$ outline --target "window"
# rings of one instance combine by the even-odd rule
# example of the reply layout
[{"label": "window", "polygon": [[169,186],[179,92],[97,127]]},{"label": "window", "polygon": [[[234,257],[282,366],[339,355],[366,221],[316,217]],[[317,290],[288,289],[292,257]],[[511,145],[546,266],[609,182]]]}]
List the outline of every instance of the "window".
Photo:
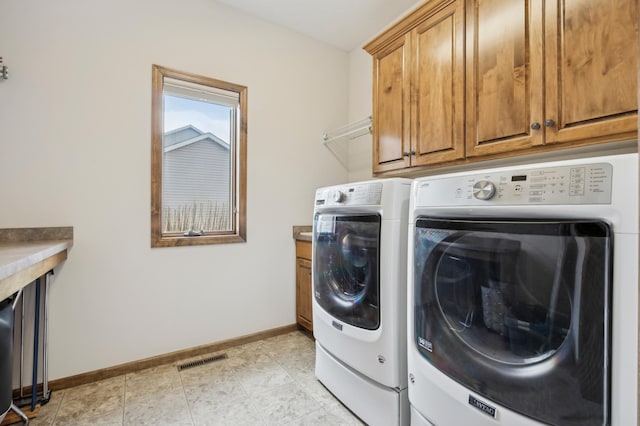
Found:
[{"label": "window", "polygon": [[151,184],[151,247],[157,247],[240,242],[246,241],[246,186],[247,88],[239,85],[169,69],[154,64],[152,68],[152,141]]}]

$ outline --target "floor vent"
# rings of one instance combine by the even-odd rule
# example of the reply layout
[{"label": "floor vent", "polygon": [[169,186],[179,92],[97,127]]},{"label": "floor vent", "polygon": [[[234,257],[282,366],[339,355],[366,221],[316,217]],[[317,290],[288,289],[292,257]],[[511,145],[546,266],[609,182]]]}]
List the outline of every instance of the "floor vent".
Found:
[{"label": "floor vent", "polygon": [[178,371],[180,371],[200,366],[228,358],[227,354],[223,353],[198,360],[178,365],[177,367]]}]

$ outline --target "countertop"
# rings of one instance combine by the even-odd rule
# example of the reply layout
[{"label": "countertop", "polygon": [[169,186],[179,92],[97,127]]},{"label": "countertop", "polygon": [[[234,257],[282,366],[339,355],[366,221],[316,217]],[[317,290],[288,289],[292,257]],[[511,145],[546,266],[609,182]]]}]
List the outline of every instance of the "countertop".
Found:
[{"label": "countertop", "polygon": [[293,226],[293,240],[307,241],[311,242],[312,240],[312,226],[310,225],[308,226]]},{"label": "countertop", "polygon": [[73,227],[57,227],[55,228],[22,228],[0,229],[0,301],[5,299],[37,278],[45,274],[67,258],[67,251],[73,244]]}]

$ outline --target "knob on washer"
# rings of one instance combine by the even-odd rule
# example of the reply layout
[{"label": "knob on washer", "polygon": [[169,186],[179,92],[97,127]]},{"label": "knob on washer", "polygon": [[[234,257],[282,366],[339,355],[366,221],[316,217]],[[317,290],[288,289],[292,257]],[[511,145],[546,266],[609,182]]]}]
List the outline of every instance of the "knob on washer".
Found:
[{"label": "knob on washer", "polygon": [[476,199],[483,200],[488,200],[494,197],[496,192],[496,188],[494,184],[490,181],[486,180],[482,180],[477,182],[473,185],[473,195]]},{"label": "knob on washer", "polygon": [[338,190],[337,190],[332,193],[332,200],[335,202],[342,202],[344,199],[344,194],[342,191]]}]

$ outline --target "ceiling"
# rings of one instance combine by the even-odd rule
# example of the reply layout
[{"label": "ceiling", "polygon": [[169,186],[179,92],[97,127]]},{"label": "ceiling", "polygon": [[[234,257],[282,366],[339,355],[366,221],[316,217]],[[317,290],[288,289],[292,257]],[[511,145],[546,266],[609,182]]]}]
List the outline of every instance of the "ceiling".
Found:
[{"label": "ceiling", "polygon": [[217,0],[218,2],[243,11],[248,14],[296,31],[339,48],[348,52],[360,47],[415,6],[424,1],[408,0]]}]

